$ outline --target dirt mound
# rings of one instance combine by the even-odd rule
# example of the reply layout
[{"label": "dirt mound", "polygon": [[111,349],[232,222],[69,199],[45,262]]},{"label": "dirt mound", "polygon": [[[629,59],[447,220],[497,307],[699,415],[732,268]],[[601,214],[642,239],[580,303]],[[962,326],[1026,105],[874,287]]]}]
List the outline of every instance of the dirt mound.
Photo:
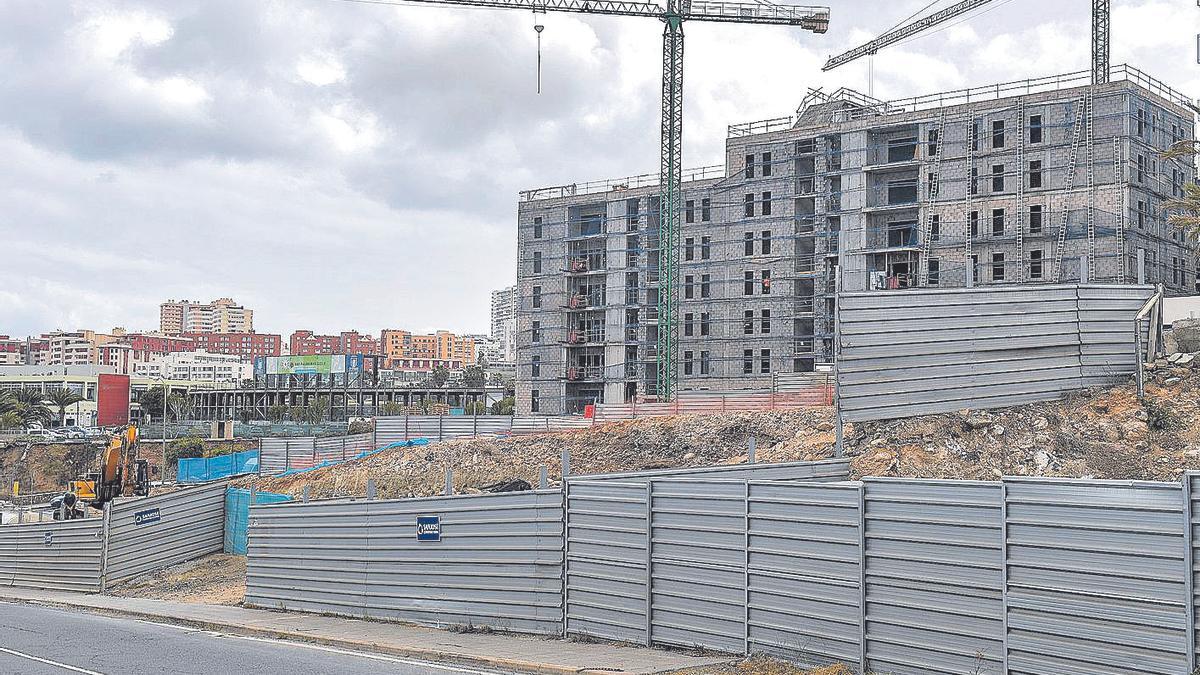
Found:
[{"label": "dirt mound", "polygon": [[560,454],[565,449],[570,451],[573,473],[604,473],[668,467],[702,466],[746,461],[747,437],[755,435],[760,450],[787,442],[812,453],[831,446],[833,439],[832,408],[785,412],[740,412],[717,415],[687,415],[616,422],[570,432],[501,438],[478,438],[389,450],[358,460],[297,475],[257,480],[259,489],[299,496],[308,484],[311,499],[365,494],[367,479],[374,478],[380,496],[394,497],[434,495],[443,491],[445,468],[453,468],[456,491],[469,492],[501,480],[522,479],[536,486],[541,466],[546,466],[553,482],[561,476]]},{"label": "dirt mound", "polygon": [[213,554],[135,578],[107,591],[109,595],[121,597],[146,598],[218,605],[237,605],[243,602],[245,590],[246,557],[221,554]]},{"label": "dirt mound", "polygon": [[[1147,376],[1146,399],[1139,402],[1133,382],[1110,388],[1078,392],[1064,399],[990,411],[967,411],[845,426],[845,450],[855,476],[894,476],[932,478],[996,479],[1003,475],[1082,477],[1147,480],[1176,480],[1187,469],[1200,469],[1200,371],[1200,356],[1181,355],[1157,362]],[[833,456],[834,432],[832,408],[788,412],[745,412],[653,418],[612,423],[576,431],[523,437],[470,439],[387,451],[360,460],[298,475],[256,480],[260,489],[299,496],[308,485],[311,499],[364,495],[368,478],[375,479],[380,497],[426,496],[442,493],[445,469],[453,467],[456,492],[471,492],[499,480],[520,479],[536,485],[540,466],[547,466],[552,482],[561,476],[560,455],[565,448],[571,452],[573,474],[583,474],[746,462],[746,438],[757,437],[759,461],[819,460]]]}]

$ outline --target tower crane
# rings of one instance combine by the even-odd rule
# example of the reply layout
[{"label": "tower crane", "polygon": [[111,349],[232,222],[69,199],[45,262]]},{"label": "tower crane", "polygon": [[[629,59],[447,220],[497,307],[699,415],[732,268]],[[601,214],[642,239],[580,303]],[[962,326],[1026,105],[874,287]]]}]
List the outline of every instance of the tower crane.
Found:
[{"label": "tower crane", "polygon": [[759,2],[736,2],[693,0],[665,0],[665,6],[656,3],[621,0],[357,0],[374,4],[397,5],[414,4],[531,10],[540,13],[548,11],[651,18],[664,22],[663,41],[660,160],[660,178],[658,339],[656,357],[656,394],[660,401],[669,399],[674,395],[678,360],[676,296],[678,291],[679,229],[682,173],[681,160],[684,21],[796,26],[817,33],[826,33],[829,24],[830,8]]},{"label": "tower crane", "polygon": [[[828,59],[822,70],[827,71],[867,55],[872,55],[884,48],[950,19],[992,2],[992,0],[964,0],[952,6],[893,29],[864,44]],[[1109,82],[1111,0],[1092,0],[1091,63],[1093,85]]]}]

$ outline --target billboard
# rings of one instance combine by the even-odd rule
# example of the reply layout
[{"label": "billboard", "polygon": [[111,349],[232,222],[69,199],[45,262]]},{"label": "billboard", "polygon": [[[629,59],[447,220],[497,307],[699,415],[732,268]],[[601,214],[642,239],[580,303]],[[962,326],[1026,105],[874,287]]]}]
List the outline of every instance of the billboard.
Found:
[{"label": "billboard", "polygon": [[96,426],[116,426],[128,424],[130,415],[130,379],[127,375],[107,374],[99,374],[97,382],[97,411]]},{"label": "billboard", "polygon": [[255,375],[324,375],[348,373],[353,374],[361,373],[363,359],[362,355],[295,355],[275,357],[256,357],[255,362]]}]

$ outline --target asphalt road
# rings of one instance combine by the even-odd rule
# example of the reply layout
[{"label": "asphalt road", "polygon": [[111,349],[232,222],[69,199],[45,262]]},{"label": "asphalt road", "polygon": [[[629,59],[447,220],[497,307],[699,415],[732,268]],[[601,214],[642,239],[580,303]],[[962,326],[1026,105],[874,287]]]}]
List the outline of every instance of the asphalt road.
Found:
[{"label": "asphalt road", "polygon": [[0,602],[0,673],[18,675],[62,675],[68,673],[124,674],[193,673],[201,675],[220,675],[238,673],[293,675],[334,673],[347,675],[393,673],[405,675],[481,675],[481,671],[394,657],[347,651],[302,643],[233,636],[189,628],[52,608]]}]

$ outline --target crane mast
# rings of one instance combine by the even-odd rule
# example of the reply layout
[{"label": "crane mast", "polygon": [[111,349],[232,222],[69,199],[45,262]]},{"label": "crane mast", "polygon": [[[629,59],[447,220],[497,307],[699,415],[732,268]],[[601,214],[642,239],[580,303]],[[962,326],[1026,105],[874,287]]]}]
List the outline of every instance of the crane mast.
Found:
[{"label": "crane mast", "polygon": [[666,0],[666,7],[653,3],[618,0],[408,0],[404,2],[385,0],[356,0],[365,3],[386,5],[419,4],[484,8],[522,9],[540,12],[555,11],[575,13],[656,18],[663,21],[662,106],[660,152],[660,191],[658,295],[658,334],[655,355],[655,396],[660,400],[667,400],[674,396],[678,364],[678,318],[677,311],[681,185],[684,21],[795,26],[819,34],[828,31],[830,8],[759,2],[734,2],[691,0]]}]

